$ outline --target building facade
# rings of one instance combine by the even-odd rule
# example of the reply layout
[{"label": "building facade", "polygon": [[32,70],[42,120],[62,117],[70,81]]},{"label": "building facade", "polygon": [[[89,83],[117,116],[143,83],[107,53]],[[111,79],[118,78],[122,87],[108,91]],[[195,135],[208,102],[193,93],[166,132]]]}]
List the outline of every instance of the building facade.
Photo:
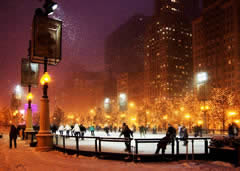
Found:
[{"label": "building facade", "polygon": [[150,25],[147,30],[145,37],[145,41],[144,50],[145,54],[144,59],[144,96],[146,103],[151,104],[157,103],[162,98],[169,99],[173,99],[181,97],[188,91],[192,90],[192,40],[191,25],[189,21],[185,18],[184,13],[184,5],[183,1],[179,0],[156,0],[155,7],[155,12]]},{"label": "building facade", "polygon": [[239,91],[240,85],[240,29],[240,1],[236,0],[205,0],[203,3],[204,8],[201,16],[193,21],[193,48],[194,70],[195,75],[200,72],[208,72],[208,84],[211,87],[224,88],[228,88],[233,91]]},{"label": "building facade", "polygon": [[[151,18],[143,15],[135,15],[130,18],[127,22],[121,25],[113,32],[108,36],[105,42],[105,70],[108,76],[105,85],[105,96],[113,99],[117,99],[117,91],[120,90],[118,86],[117,79],[123,77],[122,73],[126,73],[132,75],[137,75],[142,74],[143,79],[144,61],[144,34],[148,23]],[[141,83],[139,81],[138,86],[141,86]]]}]

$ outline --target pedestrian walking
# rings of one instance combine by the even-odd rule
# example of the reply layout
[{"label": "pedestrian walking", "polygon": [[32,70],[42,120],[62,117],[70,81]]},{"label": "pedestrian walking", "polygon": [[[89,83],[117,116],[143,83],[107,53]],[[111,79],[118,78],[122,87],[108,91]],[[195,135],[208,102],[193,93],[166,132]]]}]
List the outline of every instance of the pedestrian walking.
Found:
[{"label": "pedestrian walking", "polygon": [[11,150],[12,146],[12,141],[14,141],[14,147],[17,148],[17,139],[18,131],[16,127],[14,126],[16,125],[11,125],[9,135],[9,141],[10,139],[9,146]]},{"label": "pedestrian walking", "polygon": [[133,132],[129,129],[128,125],[125,124],[127,123],[123,123],[122,127],[122,131],[119,136],[120,137],[123,135],[125,139],[125,144],[126,148],[125,151],[131,152],[131,139],[129,138],[133,137]]}]

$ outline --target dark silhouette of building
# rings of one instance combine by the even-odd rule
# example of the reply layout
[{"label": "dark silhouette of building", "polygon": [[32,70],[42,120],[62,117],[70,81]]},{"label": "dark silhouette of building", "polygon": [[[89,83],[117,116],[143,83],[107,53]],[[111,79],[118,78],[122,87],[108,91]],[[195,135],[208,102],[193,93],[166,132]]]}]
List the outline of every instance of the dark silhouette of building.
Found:
[{"label": "dark silhouette of building", "polygon": [[240,5],[240,0],[204,0],[203,4],[204,8],[201,16],[193,21],[193,47],[194,69],[194,74],[196,74],[203,71],[208,73],[208,79],[209,77],[208,85],[213,87],[224,88],[228,87],[233,91],[239,90],[240,86],[240,57],[240,50],[239,46],[240,42],[239,36],[240,38],[240,11],[239,13]]},{"label": "dark silhouette of building", "polygon": [[132,73],[130,74],[137,73],[135,74],[143,73],[144,67],[144,34],[148,23],[150,18],[143,15],[136,15],[131,17],[127,22],[121,25],[113,32],[108,36],[105,42],[105,70],[108,74],[107,79],[105,85],[105,96],[113,99],[117,97],[117,84],[116,80],[118,75],[122,73]]},{"label": "dark silhouette of building", "polygon": [[147,30],[145,38],[145,44],[144,49],[145,53],[144,66],[144,91],[145,98],[147,103],[152,104],[157,103],[160,99],[164,98],[168,99],[169,98],[174,99],[183,96],[185,92],[192,89],[192,72],[193,68],[192,63],[192,41],[191,24],[184,14],[184,4],[182,0],[155,0],[155,11],[150,25]]}]

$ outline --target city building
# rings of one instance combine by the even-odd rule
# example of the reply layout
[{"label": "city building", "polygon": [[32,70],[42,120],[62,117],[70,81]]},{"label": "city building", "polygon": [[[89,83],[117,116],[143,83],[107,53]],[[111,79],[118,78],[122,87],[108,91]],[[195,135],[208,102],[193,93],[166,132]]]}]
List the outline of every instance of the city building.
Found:
[{"label": "city building", "polygon": [[144,93],[144,88],[141,83],[143,83],[144,79],[143,74],[144,76],[143,72],[131,73],[132,72],[128,72],[124,73],[118,74],[117,79],[117,93],[118,97],[121,93],[125,93],[127,96],[129,102],[133,102],[136,106],[141,106],[143,105]]},{"label": "city building", "polygon": [[184,2],[181,0],[155,0],[155,11],[151,23],[148,28],[146,32],[145,38],[144,53],[145,53],[144,60],[144,96],[146,103],[150,104],[154,104],[158,103],[162,99],[175,99],[183,96],[187,92],[192,90],[193,65],[192,62],[192,37],[191,24],[184,14]]},{"label": "city building", "polygon": [[194,72],[195,76],[200,72],[206,72],[208,75],[208,83],[209,87],[228,88],[233,91],[239,91],[240,86],[240,50],[239,46],[240,42],[240,14],[239,10],[240,6],[240,0],[203,0],[203,6],[204,8],[201,16],[193,21],[193,50]]},{"label": "city building", "polygon": [[[142,74],[143,79],[144,63],[144,34],[148,23],[151,17],[144,16],[144,15],[139,14],[132,17],[125,23],[121,25],[113,32],[108,36],[105,42],[105,70],[107,74],[107,78],[105,84],[105,96],[116,100],[117,96],[117,77],[121,77],[121,73],[128,73],[131,75],[135,74],[137,75]],[[141,83],[139,81],[138,86],[141,86]]]}]

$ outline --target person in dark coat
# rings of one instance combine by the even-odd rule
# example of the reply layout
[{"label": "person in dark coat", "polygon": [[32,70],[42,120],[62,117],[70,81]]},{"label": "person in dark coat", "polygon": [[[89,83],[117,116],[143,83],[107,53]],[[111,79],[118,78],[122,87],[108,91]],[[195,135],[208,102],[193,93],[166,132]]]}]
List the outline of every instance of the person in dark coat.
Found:
[{"label": "person in dark coat", "polygon": [[188,140],[188,132],[186,127],[184,125],[182,129],[183,129],[183,138],[184,144],[182,145],[186,146],[188,142],[187,138]]},{"label": "person in dark coat", "polygon": [[86,129],[81,123],[80,127],[81,135],[81,139],[84,140],[84,135],[86,131]]},{"label": "person in dark coat", "polygon": [[229,137],[234,137],[234,132],[233,125],[231,124],[229,124],[228,129],[228,133]]},{"label": "person in dark coat", "polygon": [[131,152],[131,142],[130,138],[133,137],[133,132],[129,129],[128,125],[125,124],[127,123],[123,123],[122,130],[119,136],[120,138],[123,134],[126,141],[125,142],[126,147],[125,151]]},{"label": "person in dark coat", "polygon": [[11,150],[12,146],[12,139],[14,142],[14,147],[17,148],[17,141],[16,143],[18,132],[17,128],[13,125],[11,125],[10,129],[9,138],[10,142],[9,146]]},{"label": "person in dark coat", "polygon": [[176,136],[176,129],[170,124],[168,124],[168,129],[166,133],[166,136],[169,136],[171,140],[171,141],[175,140]]},{"label": "person in dark coat", "polygon": [[162,155],[166,154],[165,153],[166,148],[167,146],[171,141],[170,134],[168,134],[160,140],[157,145],[157,148],[155,154],[159,154],[160,149],[162,149]]}]

